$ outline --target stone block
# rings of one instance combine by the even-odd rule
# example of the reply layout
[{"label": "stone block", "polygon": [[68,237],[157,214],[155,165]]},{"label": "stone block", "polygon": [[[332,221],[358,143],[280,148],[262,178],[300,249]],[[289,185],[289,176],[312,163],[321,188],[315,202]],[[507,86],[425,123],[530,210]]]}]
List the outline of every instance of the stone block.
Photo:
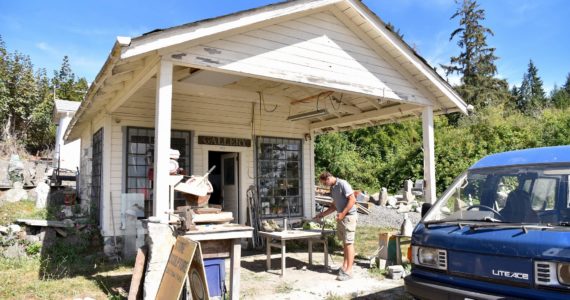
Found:
[{"label": "stone block", "polygon": [[144,299],[155,299],[172,247],[176,243],[176,238],[174,235],[175,230],[170,225],[158,223],[150,222],[147,224],[148,234],[147,244],[149,248],[147,269],[144,282]]}]

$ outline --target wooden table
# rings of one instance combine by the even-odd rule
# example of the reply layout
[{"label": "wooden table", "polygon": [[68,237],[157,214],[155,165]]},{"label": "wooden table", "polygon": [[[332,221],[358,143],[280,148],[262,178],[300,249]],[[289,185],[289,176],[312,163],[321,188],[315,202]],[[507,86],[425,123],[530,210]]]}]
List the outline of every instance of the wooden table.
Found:
[{"label": "wooden table", "polygon": [[[326,237],[322,234],[330,234],[335,232],[331,230],[320,231],[322,230],[286,230],[288,231],[276,232],[266,232],[260,231],[259,234],[266,238],[267,269],[267,271],[271,270],[271,247],[280,248],[281,250],[281,276],[283,276],[286,268],[285,262],[286,258],[286,241],[291,240],[299,240],[304,239],[308,240],[308,254],[309,264],[312,265],[312,243],[323,243],[324,247],[324,263],[326,268],[328,268],[328,245]],[[272,243],[272,240],[280,241],[280,243]]]},{"label": "wooden table", "polygon": [[241,238],[252,238],[253,234],[253,227],[236,224],[217,224],[215,225],[197,225],[197,231],[189,231],[184,234],[184,237],[200,242],[202,250],[202,254],[203,258],[230,258],[230,299],[239,299],[240,291],[240,272],[241,250]]}]

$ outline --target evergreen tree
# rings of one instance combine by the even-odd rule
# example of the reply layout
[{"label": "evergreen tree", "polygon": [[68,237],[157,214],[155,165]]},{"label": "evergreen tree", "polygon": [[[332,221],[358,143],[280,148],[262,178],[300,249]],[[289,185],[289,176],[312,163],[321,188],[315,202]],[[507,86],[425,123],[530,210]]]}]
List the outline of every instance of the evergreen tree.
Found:
[{"label": "evergreen tree", "polygon": [[530,60],[527,71],[524,75],[521,85],[519,95],[516,100],[517,108],[521,111],[527,114],[535,114],[540,110],[548,106],[547,99],[543,87],[543,83],[541,79],[538,75],[538,70],[531,59]]},{"label": "evergreen tree", "polygon": [[557,108],[563,109],[564,108],[570,107],[570,73],[567,75],[566,82],[559,88],[555,85],[550,95],[550,102]]},{"label": "evergreen tree", "polygon": [[493,35],[492,31],[481,24],[481,21],[485,19],[485,12],[479,6],[475,0],[463,0],[456,12],[452,15],[451,19],[459,17],[459,21],[460,27],[453,31],[450,36],[450,41],[457,37],[458,39],[457,44],[463,51],[457,56],[451,57],[450,61],[450,65],[442,65],[448,76],[455,73],[461,75],[461,85],[456,87],[458,91],[467,102],[478,108],[484,107],[493,104],[498,104],[503,102],[509,98],[508,91],[508,86],[507,81],[494,78],[497,72],[495,61],[499,58],[494,54],[495,49],[487,45],[486,39],[488,35]]},{"label": "evergreen tree", "polygon": [[87,82],[85,78],[80,78],[76,81],[76,77],[71,68],[68,56],[64,56],[59,72],[54,72],[54,76],[52,80],[52,87],[55,91],[55,97],[58,99],[74,101],[82,101],[85,93],[87,90],[88,86]]}]

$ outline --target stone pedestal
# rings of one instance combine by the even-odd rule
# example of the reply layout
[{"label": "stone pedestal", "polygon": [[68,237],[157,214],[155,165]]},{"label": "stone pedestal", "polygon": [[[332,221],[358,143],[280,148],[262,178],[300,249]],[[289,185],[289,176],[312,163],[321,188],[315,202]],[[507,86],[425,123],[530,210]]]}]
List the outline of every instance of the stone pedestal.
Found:
[{"label": "stone pedestal", "polygon": [[166,224],[147,222],[148,231],[147,244],[149,248],[147,269],[144,282],[144,299],[155,299],[172,247],[175,243],[176,239],[173,228]]}]

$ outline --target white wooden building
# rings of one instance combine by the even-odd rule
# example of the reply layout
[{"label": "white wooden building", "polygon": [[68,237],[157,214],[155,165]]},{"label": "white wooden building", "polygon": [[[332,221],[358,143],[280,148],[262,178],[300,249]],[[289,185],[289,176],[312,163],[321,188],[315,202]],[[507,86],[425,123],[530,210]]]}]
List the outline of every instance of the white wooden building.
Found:
[{"label": "white wooden building", "polygon": [[423,124],[426,197],[433,202],[435,196],[433,115],[459,111],[467,114],[468,107],[456,92],[430,66],[396,35],[372,12],[358,0],[300,0],[280,3],[216,18],[151,32],[135,38],[118,38],[65,135],[67,141],[81,140],[83,176],[81,182],[88,187],[82,197],[93,202],[99,209],[103,236],[120,235],[121,195],[125,193],[144,193],[146,215],[167,219],[169,189],[168,180],[169,148],[181,150],[180,165],[192,174],[202,175],[214,164],[217,171],[210,177],[218,194],[212,196],[211,202],[223,202],[225,209],[233,212],[240,224],[246,221],[246,193],[250,185],[257,186],[263,217],[309,217],[313,214],[315,177],[314,170],[313,143],[316,135],[327,132],[347,130],[421,117]]},{"label": "white wooden building", "polygon": [[79,168],[80,152],[80,141],[76,140],[70,143],[64,144],[63,138],[69,124],[80,105],[81,102],[56,99],[52,116],[52,120],[56,125],[56,138],[53,164],[52,166],[57,169],[59,168],[75,172]]}]

